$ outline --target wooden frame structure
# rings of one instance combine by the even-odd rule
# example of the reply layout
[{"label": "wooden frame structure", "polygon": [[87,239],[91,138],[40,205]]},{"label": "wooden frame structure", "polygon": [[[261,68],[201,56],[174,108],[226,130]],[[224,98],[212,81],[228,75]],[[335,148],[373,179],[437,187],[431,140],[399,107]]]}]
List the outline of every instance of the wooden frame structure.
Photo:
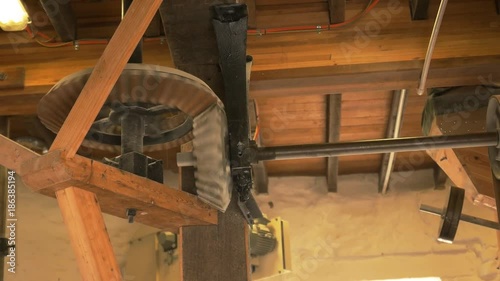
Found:
[{"label": "wooden frame structure", "polygon": [[101,212],[126,218],[126,208],[134,208],[139,211],[135,221],[162,229],[177,232],[180,227],[191,225],[212,225],[217,223],[217,211],[200,201],[197,197],[107,165],[99,163],[76,154],[86,134],[137,44],[160,6],[163,0],[142,0],[133,2],[101,57],[52,145],[48,154],[42,156],[12,141],[6,137],[0,135],[0,164],[15,171],[23,177],[24,182],[36,192],[57,198],[78,263],[83,280],[100,280],[104,281],[123,280],[114,255]]}]

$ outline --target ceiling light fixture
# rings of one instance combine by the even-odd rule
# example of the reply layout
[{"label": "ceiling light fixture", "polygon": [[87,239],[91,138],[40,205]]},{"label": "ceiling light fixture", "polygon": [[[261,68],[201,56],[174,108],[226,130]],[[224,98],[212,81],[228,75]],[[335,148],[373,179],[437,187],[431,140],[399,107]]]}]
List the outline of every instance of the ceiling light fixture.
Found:
[{"label": "ceiling light fixture", "polygon": [[2,0],[0,4],[0,28],[5,31],[20,31],[24,30],[29,22],[29,17],[27,12],[21,0]]}]

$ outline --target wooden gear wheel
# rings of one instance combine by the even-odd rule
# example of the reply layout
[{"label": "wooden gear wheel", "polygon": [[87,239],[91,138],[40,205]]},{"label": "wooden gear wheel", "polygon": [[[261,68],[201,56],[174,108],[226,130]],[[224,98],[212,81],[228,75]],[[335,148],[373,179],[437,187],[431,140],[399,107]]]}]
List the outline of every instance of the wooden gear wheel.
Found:
[{"label": "wooden gear wheel", "polygon": [[[120,152],[120,122],[113,122],[113,114],[132,110],[148,116],[144,141],[144,152],[163,150],[181,145],[193,139],[193,121],[199,115],[213,105],[223,108],[222,103],[206,83],[194,76],[173,68],[143,64],[127,64],[113,88],[105,104],[96,118],[82,145],[89,148],[118,153]],[[54,133],[58,133],[89,77],[93,69],[86,69],[68,76],[57,83],[41,100],[38,106],[38,115],[42,123]]]}]

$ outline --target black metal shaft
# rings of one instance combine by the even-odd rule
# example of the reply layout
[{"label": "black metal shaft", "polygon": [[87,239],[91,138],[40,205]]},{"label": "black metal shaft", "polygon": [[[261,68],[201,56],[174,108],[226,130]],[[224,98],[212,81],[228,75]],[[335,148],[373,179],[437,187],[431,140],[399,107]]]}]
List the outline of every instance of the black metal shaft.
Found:
[{"label": "black metal shaft", "polygon": [[437,136],[423,137],[413,137],[393,139],[363,140],[365,141],[346,142],[323,144],[314,144],[287,146],[269,147],[263,147],[258,149],[257,156],[257,160],[276,160],[326,157],[367,154],[373,154],[395,152],[416,151],[436,149],[474,147],[496,146],[498,143],[498,133],[494,132],[487,133],[480,133],[464,135]]},{"label": "black metal shaft", "polygon": [[130,112],[123,115],[121,121],[121,143],[122,155],[130,152],[134,152],[143,153],[143,142],[145,131],[145,126],[143,117],[141,115]]},{"label": "black metal shaft", "polygon": [[[476,217],[464,214],[461,214],[460,219],[460,220],[485,227],[493,229],[500,230],[500,224],[496,222]],[[443,210],[431,206],[425,205],[421,205],[420,210],[420,211],[431,214],[439,216],[443,218]]]}]

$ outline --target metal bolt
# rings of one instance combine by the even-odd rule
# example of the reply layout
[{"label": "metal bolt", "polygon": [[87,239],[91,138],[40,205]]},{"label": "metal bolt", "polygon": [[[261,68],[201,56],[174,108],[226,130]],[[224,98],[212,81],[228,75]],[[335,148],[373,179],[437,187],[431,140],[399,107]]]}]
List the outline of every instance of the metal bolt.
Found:
[{"label": "metal bolt", "polygon": [[126,216],[128,217],[128,221],[129,223],[133,223],[134,221],[134,217],[136,216],[137,212],[137,210],[133,208],[127,209],[126,210]]},{"label": "metal bolt", "polygon": [[3,81],[7,79],[8,75],[6,73],[0,72],[0,81]]}]

